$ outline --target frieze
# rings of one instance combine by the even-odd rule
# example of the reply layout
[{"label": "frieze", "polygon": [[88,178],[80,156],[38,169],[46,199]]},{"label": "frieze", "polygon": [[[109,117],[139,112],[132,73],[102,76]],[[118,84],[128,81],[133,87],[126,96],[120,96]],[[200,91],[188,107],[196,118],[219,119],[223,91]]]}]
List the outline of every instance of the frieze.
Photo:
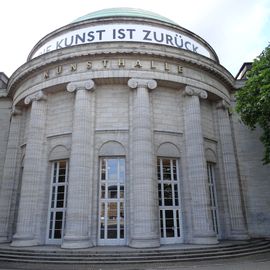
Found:
[{"label": "frieze", "polygon": [[74,72],[91,70],[95,71],[99,70],[122,69],[146,70],[165,72],[177,74],[183,74],[183,66],[171,63],[165,62],[155,61],[153,60],[147,61],[139,59],[133,60],[129,60],[121,58],[118,59],[105,59],[93,61],[87,61],[83,62],[60,65],[58,65],[50,69],[45,70],[43,73],[43,79],[47,79],[58,76],[62,74],[74,73]]}]

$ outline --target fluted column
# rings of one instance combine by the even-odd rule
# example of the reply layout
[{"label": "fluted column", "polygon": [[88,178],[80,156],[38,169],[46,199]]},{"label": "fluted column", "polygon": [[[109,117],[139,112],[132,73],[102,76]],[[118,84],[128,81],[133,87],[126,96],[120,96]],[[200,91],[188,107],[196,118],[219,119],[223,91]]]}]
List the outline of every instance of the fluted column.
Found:
[{"label": "fluted column", "polygon": [[219,131],[221,154],[222,152],[223,165],[225,182],[226,184],[228,205],[230,220],[230,238],[235,239],[246,239],[248,238],[243,211],[241,199],[240,185],[239,180],[237,169],[235,154],[232,136],[231,127],[228,110],[229,106],[223,99],[217,105],[217,111]]},{"label": "fluted column", "polygon": [[200,105],[200,99],[207,99],[207,92],[203,90],[198,89],[187,86],[185,89],[184,113],[185,131],[186,156],[187,160],[188,178],[190,188],[192,203],[193,227],[193,242],[200,244],[213,244],[218,242],[214,232],[211,219],[210,204],[207,183],[207,172],[205,154],[202,127]]},{"label": "fluted column", "polygon": [[15,182],[18,150],[19,145],[20,133],[21,115],[21,111],[14,107],[11,113],[11,120],[7,148],[4,166],[3,174],[3,178],[0,193],[0,243],[6,242],[10,241],[9,223],[11,207],[13,191]]},{"label": "fluted column", "polygon": [[39,182],[42,178],[42,171],[43,173],[42,162],[43,148],[46,119],[46,112],[47,106],[46,102],[46,97],[42,91],[36,93],[25,98],[25,104],[29,104],[32,103],[29,126],[26,148],[21,190],[19,206],[17,226],[16,229],[16,233],[13,238],[12,246],[30,246],[37,245],[38,241],[35,234],[36,232],[36,226],[37,206],[40,202],[39,193]]},{"label": "fluted column", "polygon": [[91,207],[93,172],[93,132],[94,132],[92,115],[91,110],[92,91],[95,85],[93,80],[87,80],[89,81],[72,82],[67,85],[67,90],[70,92],[76,92],[75,99],[73,120],[72,145],[70,161],[67,208],[66,225],[64,240],[61,248],[86,248],[92,246],[90,238],[90,231],[89,216],[91,221],[91,215],[92,205]]},{"label": "fluted column", "polygon": [[155,175],[155,167],[156,165],[154,161],[151,116],[149,92],[149,89],[155,89],[157,85],[156,81],[151,79],[141,79],[133,78],[128,81],[128,86],[134,90],[133,102],[132,123],[132,178],[131,180],[132,186],[131,190],[132,194],[131,208],[132,222],[130,246],[138,248],[147,247],[155,247],[160,245],[160,239],[158,227],[159,225],[158,214],[157,183]]}]

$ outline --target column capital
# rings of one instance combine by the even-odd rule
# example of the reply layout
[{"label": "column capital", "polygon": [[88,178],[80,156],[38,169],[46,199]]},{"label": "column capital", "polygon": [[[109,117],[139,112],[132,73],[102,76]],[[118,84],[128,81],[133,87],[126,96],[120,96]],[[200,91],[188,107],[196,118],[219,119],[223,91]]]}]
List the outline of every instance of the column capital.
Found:
[{"label": "column capital", "polygon": [[71,82],[67,84],[67,88],[66,86],[68,92],[72,92],[80,90],[94,90],[95,88],[95,83],[91,78],[90,80],[78,81]]},{"label": "column capital", "polygon": [[147,88],[151,90],[155,89],[157,86],[157,84],[156,80],[152,79],[133,78],[132,78],[128,80],[128,86],[133,89],[141,87],[143,88]]},{"label": "column capital", "polygon": [[195,88],[188,86],[186,86],[184,91],[184,95],[195,96],[197,96],[203,99],[207,99],[208,95],[206,91],[201,89]]},{"label": "column capital", "polygon": [[47,97],[43,92],[42,90],[39,91],[26,97],[24,101],[25,104],[27,105],[34,101],[46,100],[47,98]]},{"label": "column capital", "polygon": [[217,101],[216,108],[216,109],[229,110],[230,109],[230,105],[223,99],[221,100],[218,102]]}]

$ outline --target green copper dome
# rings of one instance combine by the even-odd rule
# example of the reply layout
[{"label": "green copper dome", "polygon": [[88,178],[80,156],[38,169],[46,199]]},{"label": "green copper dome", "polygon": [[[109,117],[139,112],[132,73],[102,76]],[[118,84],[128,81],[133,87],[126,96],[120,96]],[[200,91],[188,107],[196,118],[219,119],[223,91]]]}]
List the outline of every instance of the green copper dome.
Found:
[{"label": "green copper dome", "polygon": [[178,24],[171,20],[167,18],[153,12],[140,9],[128,8],[112,8],[108,9],[105,9],[97,11],[90,13],[78,18],[72,22],[78,22],[88,20],[103,18],[114,17],[132,17],[147,18],[156,20],[176,25],[178,25]]}]

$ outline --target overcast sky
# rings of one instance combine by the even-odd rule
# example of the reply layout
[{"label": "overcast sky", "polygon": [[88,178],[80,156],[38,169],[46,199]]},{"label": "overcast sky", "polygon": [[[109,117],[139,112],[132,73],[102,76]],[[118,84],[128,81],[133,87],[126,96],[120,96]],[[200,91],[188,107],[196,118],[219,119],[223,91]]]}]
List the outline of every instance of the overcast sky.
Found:
[{"label": "overcast sky", "polygon": [[174,21],[183,27],[195,33],[203,38],[211,45],[218,55],[222,65],[235,76],[243,62],[251,61],[270,43],[270,0],[134,0],[59,0],[3,0],[0,4],[0,70],[10,76],[21,65],[25,62],[28,55],[33,47],[42,37],[56,29],[68,24],[77,18],[91,12],[105,8],[118,7],[124,7],[139,8],[152,11],[164,16]]}]

